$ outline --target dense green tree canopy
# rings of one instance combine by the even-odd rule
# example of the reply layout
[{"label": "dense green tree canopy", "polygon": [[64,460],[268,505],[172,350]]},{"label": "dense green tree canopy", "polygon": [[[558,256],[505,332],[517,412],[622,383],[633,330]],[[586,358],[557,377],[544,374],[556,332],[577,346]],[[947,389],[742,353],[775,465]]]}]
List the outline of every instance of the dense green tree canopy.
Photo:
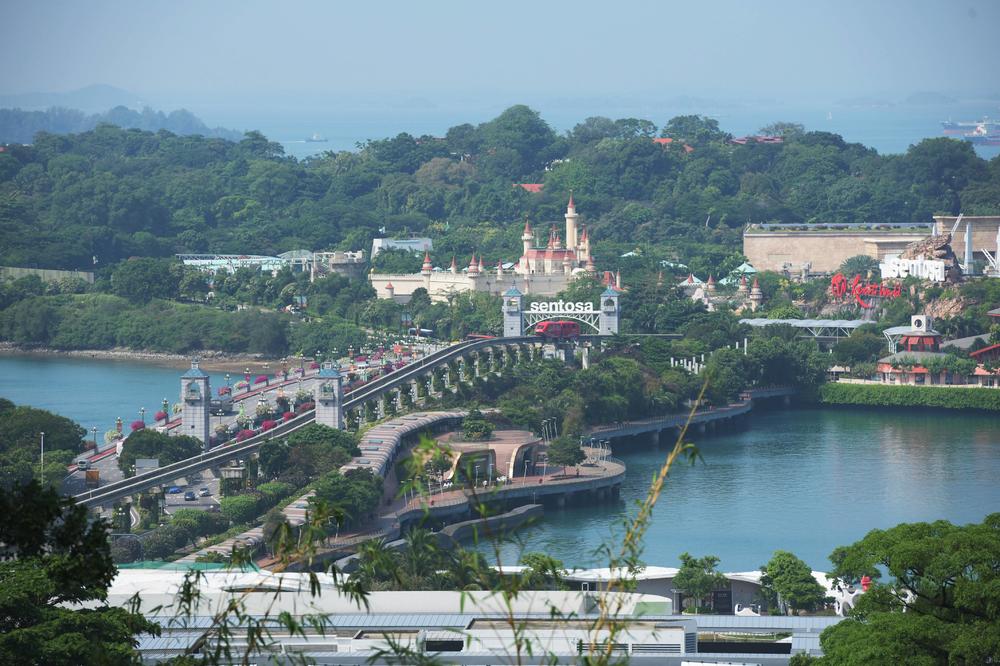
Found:
[{"label": "dense green tree canopy", "polygon": [[203,451],[203,443],[192,437],[183,435],[177,436],[172,436],[149,429],[144,429],[132,433],[125,440],[121,453],[118,458],[118,465],[127,478],[135,474],[134,466],[137,458],[157,458],[160,466],[165,466],[197,455]]},{"label": "dense green tree canopy", "polygon": [[547,449],[547,454],[550,465],[559,466],[572,466],[577,465],[585,460],[585,455],[580,445],[579,440],[571,436],[564,435],[552,440]]},{"label": "dense green tree canopy", "polygon": [[[86,509],[58,496],[57,492],[32,482],[11,491],[0,489],[0,659],[4,662],[39,666],[89,664],[139,664],[137,654],[133,650],[138,632],[158,633],[158,628],[139,615],[122,608],[110,608],[103,604],[115,571],[107,539],[108,525],[103,520],[89,521]],[[62,604],[93,603],[91,608],[74,610]]]},{"label": "dense green tree canopy", "polygon": [[790,610],[813,610],[824,602],[825,590],[815,579],[809,566],[793,554],[786,551],[776,551],[769,562],[762,569],[762,586],[771,590],[776,594],[780,603]]},{"label": "dense green tree canopy", "polygon": [[8,400],[0,398],[0,488],[11,489],[25,484],[38,475],[41,455],[41,433],[45,432],[45,468],[41,471],[43,480],[48,483],[59,483],[66,474],[66,466],[81,450],[82,441],[86,434],[85,429],[71,420],[47,411],[25,406],[17,406]]},{"label": "dense green tree canopy", "polygon": [[831,557],[835,565],[834,574],[846,580],[854,580],[878,567],[888,574],[886,583],[877,583],[862,596],[849,618],[823,631],[821,642],[825,655],[820,663],[849,666],[872,663],[939,664],[979,664],[995,662],[1000,658],[1000,587],[997,582],[1000,569],[1000,514],[993,513],[981,523],[957,526],[947,522],[901,524],[886,530],[874,530],[852,545],[837,549]]},{"label": "dense green tree canopy", "polygon": [[697,559],[686,552],[679,556],[681,564],[678,572],[673,580],[674,587],[682,592],[687,596],[694,598],[697,606],[704,606],[703,601],[710,595],[713,590],[721,588],[729,582],[716,568],[720,561],[718,557],[709,555]]}]

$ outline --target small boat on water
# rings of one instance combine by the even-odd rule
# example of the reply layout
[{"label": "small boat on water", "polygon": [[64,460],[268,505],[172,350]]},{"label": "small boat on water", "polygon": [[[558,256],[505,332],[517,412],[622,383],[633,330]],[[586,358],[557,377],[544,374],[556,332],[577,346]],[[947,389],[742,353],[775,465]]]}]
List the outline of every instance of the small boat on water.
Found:
[{"label": "small boat on water", "polygon": [[318,133],[314,133],[310,138],[306,138],[306,142],[314,142],[318,143],[322,142],[326,142],[329,140]]}]

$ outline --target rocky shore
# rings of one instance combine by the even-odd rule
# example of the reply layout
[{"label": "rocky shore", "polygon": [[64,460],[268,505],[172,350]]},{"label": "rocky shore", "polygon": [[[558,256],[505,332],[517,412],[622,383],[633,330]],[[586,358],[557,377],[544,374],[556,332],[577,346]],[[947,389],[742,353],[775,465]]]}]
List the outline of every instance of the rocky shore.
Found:
[{"label": "rocky shore", "polygon": [[276,370],[281,360],[250,354],[234,354],[211,350],[203,350],[189,354],[178,354],[120,348],[101,350],[64,350],[41,347],[26,347],[7,342],[0,342],[0,354],[28,356],[53,356],[116,361],[145,362],[163,366],[181,368],[187,367],[193,358],[200,358],[201,366],[207,370],[228,371],[242,371],[249,366],[254,373],[262,372],[264,363],[269,364],[272,371]]}]

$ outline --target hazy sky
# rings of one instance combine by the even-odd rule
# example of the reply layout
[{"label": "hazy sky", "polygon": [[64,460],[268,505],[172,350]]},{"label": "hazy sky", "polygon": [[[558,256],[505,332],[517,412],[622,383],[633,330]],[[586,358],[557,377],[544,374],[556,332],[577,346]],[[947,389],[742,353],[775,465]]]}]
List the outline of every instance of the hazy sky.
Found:
[{"label": "hazy sky", "polygon": [[970,94],[1000,91],[999,2],[992,0],[878,0],[676,1],[649,2],[621,0],[555,2],[540,0],[364,2],[69,0],[1,0],[0,92],[65,91],[101,82],[140,93],[182,95],[273,93],[514,93],[588,96],[608,94],[826,96],[877,94],[906,95],[919,89]]}]

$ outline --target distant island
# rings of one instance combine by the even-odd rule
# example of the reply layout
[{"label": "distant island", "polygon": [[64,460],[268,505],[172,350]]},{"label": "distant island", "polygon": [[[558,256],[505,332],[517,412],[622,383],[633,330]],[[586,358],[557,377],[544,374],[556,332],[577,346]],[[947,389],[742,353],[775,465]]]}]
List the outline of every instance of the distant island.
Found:
[{"label": "distant island", "polygon": [[179,135],[195,135],[239,141],[243,137],[243,132],[222,128],[211,128],[189,111],[182,109],[166,113],[146,107],[140,112],[123,106],[116,106],[105,112],[91,114],[75,109],[60,107],[52,107],[45,110],[30,111],[17,108],[0,108],[0,143],[14,143],[31,144],[39,131],[55,134],[72,134],[88,131],[101,124],[111,124],[127,129],[137,129],[152,131],[166,130]]}]

